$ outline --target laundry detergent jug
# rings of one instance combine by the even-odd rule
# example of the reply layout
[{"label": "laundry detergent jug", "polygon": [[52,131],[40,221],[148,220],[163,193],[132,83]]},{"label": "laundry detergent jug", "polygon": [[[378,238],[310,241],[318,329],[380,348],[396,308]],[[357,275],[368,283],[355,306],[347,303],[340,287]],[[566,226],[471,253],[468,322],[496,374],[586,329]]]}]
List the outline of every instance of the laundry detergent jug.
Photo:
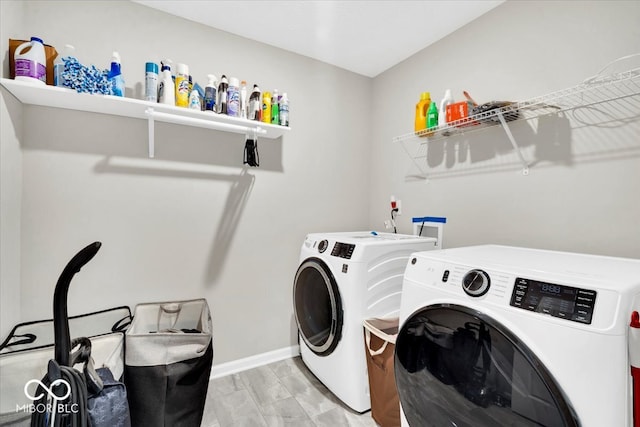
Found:
[{"label": "laundry detergent jug", "polygon": [[14,57],[15,69],[15,80],[18,80],[46,85],[46,58],[44,46],[42,39],[35,37],[31,37],[30,42],[26,42],[21,44],[16,48]]}]

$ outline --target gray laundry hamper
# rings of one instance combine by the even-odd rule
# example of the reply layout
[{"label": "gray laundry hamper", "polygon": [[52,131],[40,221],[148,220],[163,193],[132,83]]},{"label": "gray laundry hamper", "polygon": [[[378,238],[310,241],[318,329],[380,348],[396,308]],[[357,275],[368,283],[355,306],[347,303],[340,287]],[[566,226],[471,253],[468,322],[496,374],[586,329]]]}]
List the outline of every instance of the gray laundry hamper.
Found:
[{"label": "gray laundry hamper", "polygon": [[134,426],[172,426],[199,427],[202,419],[213,358],[212,323],[209,307],[205,298],[185,301],[140,304],[135,307],[133,321],[125,336],[125,383],[127,387],[132,424]]}]

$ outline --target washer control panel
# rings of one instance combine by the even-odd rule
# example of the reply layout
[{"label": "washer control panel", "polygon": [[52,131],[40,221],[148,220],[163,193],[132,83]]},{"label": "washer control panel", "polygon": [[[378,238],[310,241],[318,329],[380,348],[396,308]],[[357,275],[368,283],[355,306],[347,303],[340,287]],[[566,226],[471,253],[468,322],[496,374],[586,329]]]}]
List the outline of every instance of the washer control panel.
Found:
[{"label": "washer control panel", "polygon": [[336,242],[332,250],[331,255],[334,256],[346,259],[351,259],[356,245],[355,244],[351,244]]},{"label": "washer control panel", "polygon": [[510,303],[511,306],[585,324],[591,324],[597,292],[595,291],[522,278],[516,278]]}]

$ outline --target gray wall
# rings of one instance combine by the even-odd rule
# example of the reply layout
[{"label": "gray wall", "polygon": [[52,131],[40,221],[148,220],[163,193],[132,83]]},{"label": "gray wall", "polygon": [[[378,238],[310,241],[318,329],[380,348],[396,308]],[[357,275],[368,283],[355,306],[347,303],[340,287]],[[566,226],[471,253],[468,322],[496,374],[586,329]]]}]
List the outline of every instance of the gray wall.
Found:
[{"label": "gray wall", "polygon": [[[267,89],[287,90],[291,99],[291,131],[278,141],[260,140],[262,168],[245,170],[241,168],[242,136],[158,123],[155,160],[146,159],[146,122],[137,120],[20,105],[2,89],[0,111],[2,129],[0,249],[3,335],[16,321],[50,317],[53,286],[63,266],[76,250],[95,239],[104,242],[102,251],[74,280],[69,302],[72,314],[115,305],[206,296],[213,310],[217,364],[296,344],[291,307],[291,283],[305,232],[383,228],[391,193],[402,200],[404,215],[398,219],[399,232],[411,232],[411,216],[446,215],[445,247],[491,242],[636,257],[640,257],[639,203],[636,188],[640,178],[638,124],[602,123],[603,111],[514,125],[513,130],[526,155],[537,161],[525,177],[503,133],[496,128],[434,147],[430,154],[430,182],[406,180],[416,170],[394,137],[412,131],[414,110],[420,92],[430,90],[437,101],[449,87],[459,100],[466,89],[480,102],[497,99],[522,100],[572,86],[595,73],[609,61],[640,50],[640,6],[635,2],[508,2],[376,78],[369,79],[302,57],[126,2],[1,2],[0,44],[6,52],[6,39],[39,35],[52,45],[76,44],[81,61],[107,67],[113,49],[121,52],[128,95],[141,97],[144,61],[166,57],[189,64],[198,82],[205,82],[206,73],[234,75]],[[467,155],[451,156],[458,147],[466,147]],[[6,56],[2,74],[9,75]]]},{"label": "gray wall", "polygon": [[[640,2],[563,2],[509,1],[375,78],[374,87],[370,222],[376,226],[389,217],[389,195],[402,200],[403,214],[398,220],[399,231],[411,232],[411,216],[445,216],[448,221],[445,227],[445,247],[495,243],[640,258],[640,199],[637,192],[640,179],[640,104],[606,104],[557,117],[514,124],[511,129],[528,159],[535,162],[526,177],[504,132],[498,127],[429,145],[428,159],[420,163],[431,177],[427,182],[411,178],[418,171],[399,143],[394,143],[393,138],[413,131],[414,108],[422,91],[429,91],[438,104],[448,87],[459,102],[465,89],[480,103],[495,100],[524,100],[574,86],[595,74],[610,61],[640,51]],[[630,122],[609,119],[612,113],[620,118],[620,109],[636,106]],[[620,71],[640,66],[638,57],[614,68]],[[414,145],[407,144],[412,153],[425,154]]]},{"label": "gray wall", "polygon": [[[15,323],[20,320],[20,288],[21,208],[22,184],[22,156],[19,142],[22,137],[22,110],[19,103],[14,98],[4,96],[4,91],[0,91],[0,160],[0,336],[4,337]],[[8,39],[5,35],[5,31],[10,34],[19,31],[22,27],[22,6],[16,2],[0,2],[0,16],[2,20],[0,27],[0,52],[8,52]],[[3,70],[3,76],[8,76],[8,71]],[[13,19],[4,19],[11,15]],[[8,61],[5,56],[4,62]]]},{"label": "gray wall", "polygon": [[[19,17],[2,13],[2,40],[38,35],[51,45],[75,44],[81,62],[108,68],[112,50],[120,51],[128,96],[141,97],[145,61],[166,58],[188,64],[197,82],[206,85],[206,74],[234,76],[260,85],[262,90],[287,91],[291,102],[291,130],[280,140],[259,139],[261,168],[242,169],[244,136],[159,123],[156,128],[156,159],[147,159],[147,125],[146,121],[31,106],[24,107],[24,136],[18,139],[23,151],[3,160],[3,186],[6,162],[16,162],[22,166],[21,237],[21,319],[50,318],[54,283],[65,264],[78,249],[97,239],[104,243],[100,252],[73,281],[69,299],[71,314],[123,304],[206,297],[213,312],[217,364],[297,344],[292,312],[291,289],[302,241],[307,232],[364,229],[368,223],[368,160],[366,147],[372,134],[362,107],[371,105],[371,80],[319,62],[197,24],[129,2],[23,2],[24,27],[10,29],[5,23]],[[5,140],[5,122],[20,127],[12,113],[3,112],[3,145],[15,145],[15,138]],[[3,277],[2,288],[16,290],[12,281]],[[12,98],[3,91],[4,102],[13,112]],[[3,332],[12,325],[3,320]]]}]

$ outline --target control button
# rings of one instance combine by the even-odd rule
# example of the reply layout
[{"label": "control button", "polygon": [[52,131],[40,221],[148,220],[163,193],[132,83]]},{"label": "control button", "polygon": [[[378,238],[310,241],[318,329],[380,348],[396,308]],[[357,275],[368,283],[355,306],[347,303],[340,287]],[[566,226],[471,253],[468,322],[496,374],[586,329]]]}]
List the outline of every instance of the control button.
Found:
[{"label": "control button", "polygon": [[442,282],[447,282],[448,280],[448,279],[450,272],[449,270],[445,270],[442,278]]},{"label": "control button", "polygon": [[318,249],[319,253],[324,253],[326,250],[328,246],[328,241],[326,240],[322,240],[318,245]]}]

